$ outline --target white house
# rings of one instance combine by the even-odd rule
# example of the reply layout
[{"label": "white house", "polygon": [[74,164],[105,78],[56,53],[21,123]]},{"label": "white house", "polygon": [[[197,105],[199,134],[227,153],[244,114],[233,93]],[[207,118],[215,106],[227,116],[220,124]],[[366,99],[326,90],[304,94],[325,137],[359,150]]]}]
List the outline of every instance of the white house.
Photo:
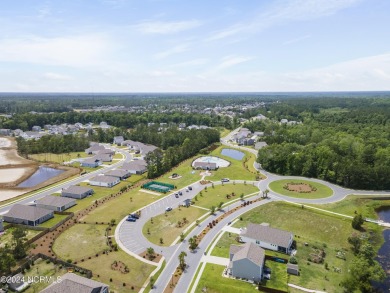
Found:
[{"label": "white house", "polygon": [[269,227],[269,225],[264,223],[260,225],[249,223],[247,228],[242,231],[240,235],[240,241],[247,243],[253,243],[263,248],[288,254],[290,254],[292,244],[294,235],[290,232],[274,228]]},{"label": "white house", "polygon": [[116,185],[120,182],[120,178],[116,177],[101,175],[102,176],[97,176],[89,180],[89,184],[94,186],[109,187],[111,188],[112,187]]}]

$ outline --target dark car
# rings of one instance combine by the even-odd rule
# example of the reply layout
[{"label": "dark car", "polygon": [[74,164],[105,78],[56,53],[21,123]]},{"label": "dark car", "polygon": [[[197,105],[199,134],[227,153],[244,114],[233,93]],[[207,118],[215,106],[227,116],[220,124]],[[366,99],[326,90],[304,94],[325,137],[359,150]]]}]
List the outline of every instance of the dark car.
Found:
[{"label": "dark car", "polygon": [[131,222],[136,222],[136,218],[134,218],[130,216],[125,220]]},{"label": "dark car", "polygon": [[128,216],[136,219],[139,219],[139,215],[135,213],[133,213]]},{"label": "dark car", "polygon": [[189,188],[187,189],[192,190],[192,187],[190,186],[187,187]]},{"label": "dark car", "polygon": [[183,195],[183,194],[180,190],[178,194],[181,195],[179,196]]},{"label": "dark car", "polygon": [[177,194],[174,195],[176,196],[174,197],[179,198],[179,195]]}]

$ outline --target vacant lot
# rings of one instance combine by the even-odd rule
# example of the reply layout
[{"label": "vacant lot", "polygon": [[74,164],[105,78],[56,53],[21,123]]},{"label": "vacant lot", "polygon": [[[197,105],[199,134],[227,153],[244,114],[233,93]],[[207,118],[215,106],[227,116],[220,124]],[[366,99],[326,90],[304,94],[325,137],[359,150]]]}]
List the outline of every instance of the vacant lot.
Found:
[{"label": "vacant lot", "polygon": [[108,247],[106,243],[105,233],[106,225],[82,224],[76,224],[61,234],[55,241],[53,247],[53,251],[60,257],[65,260],[69,259],[74,260],[93,255],[100,252]]},{"label": "vacant lot", "polygon": [[66,215],[64,215],[54,214],[54,217],[51,219],[39,225],[41,227],[49,228],[52,227],[68,216]]},{"label": "vacant lot", "polygon": [[[0,248],[4,246],[6,244],[11,244],[12,238],[12,232],[14,229],[15,228],[11,228],[6,230],[5,231],[0,237]],[[29,239],[33,238],[35,236],[41,232],[42,231],[34,230],[28,230],[27,228],[26,232],[27,232],[26,238]]]},{"label": "vacant lot", "polygon": [[[315,182],[307,180],[298,180],[287,179],[283,180],[278,180],[270,183],[269,187],[275,192],[284,195],[292,197],[301,198],[323,198],[331,196],[333,193],[332,189],[322,184]],[[286,186],[290,186],[290,189],[299,189],[294,187],[298,186],[305,190],[313,190],[306,193],[305,192],[291,191],[284,188]]]},{"label": "vacant lot", "polygon": [[35,160],[42,162],[51,162],[61,164],[65,162],[68,162],[73,159],[76,159],[88,157],[88,155],[84,152],[71,152],[69,153],[54,154],[52,153],[43,153],[30,155],[29,157]]},{"label": "vacant lot", "polygon": [[[180,208],[176,208],[171,211],[153,218],[153,224],[150,220],[144,225],[143,229],[143,233],[147,239],[153,243],[160,245],[160,238],[163,238],[163,246],[169,246],[188,226],[198,218],[208,211],[201,209],[193,207],[186,208],[185,206]],[[180,225],[177,223],[180,221]]]},{"label": "vacant lot", "polygon": [[[227,184],[225,185],[217,185],[213,187],[208,187],[207,190],[204,190],[196,196],[195,205],[200,206],[207,208],[211,208],[213,206],[217,207],[221,202],[225,203],[235,199],[239,199],[241,194],[247,195],[254,193],[259,192],[259,189],[251,184]],[[226,196],[229,195],[229,198]],[[234,196],[231,195],[234,194]]]}]

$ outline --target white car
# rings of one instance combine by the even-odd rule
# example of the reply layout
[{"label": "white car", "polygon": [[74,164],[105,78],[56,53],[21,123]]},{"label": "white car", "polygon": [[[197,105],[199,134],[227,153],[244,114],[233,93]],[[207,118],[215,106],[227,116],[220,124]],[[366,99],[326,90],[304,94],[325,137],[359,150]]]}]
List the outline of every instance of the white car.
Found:
[{"label": "white car", "polygon": [[167,206],[166,211],[172,211],[172,207],[168,207]]},{"label": "white car", "polygon": [[227,182],[231,181],[227,178],[223,178],[222,180],[221,178],[221,182]]}]

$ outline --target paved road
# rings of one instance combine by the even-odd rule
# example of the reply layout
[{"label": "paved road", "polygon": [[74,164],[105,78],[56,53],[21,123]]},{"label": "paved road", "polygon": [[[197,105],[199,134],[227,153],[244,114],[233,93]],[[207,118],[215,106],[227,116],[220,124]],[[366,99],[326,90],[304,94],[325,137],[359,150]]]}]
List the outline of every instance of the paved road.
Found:
[{"label": "paved road", "polygon": [[129,161],[132,159],[132,155],[127,152],[123,150],[111,147],[116,151],[122,154],[124,157],[123,159],[117,162],[102,169],[97,170],[68,181],[65,183],[54,186],[39,192],[33,193],[33,195],[20,199],[4,205],[0,206],[0,215],[6,213],[10,209],[12,205],[17,203],[20,204],[30,204],[34,202],[34,201],[47,195],[54,194],[52,193],[57,192],[63,188],[66,188],[72,185],[78,184],[91,178],[99,174],[105,173],[120,166],[124,161]]}]

